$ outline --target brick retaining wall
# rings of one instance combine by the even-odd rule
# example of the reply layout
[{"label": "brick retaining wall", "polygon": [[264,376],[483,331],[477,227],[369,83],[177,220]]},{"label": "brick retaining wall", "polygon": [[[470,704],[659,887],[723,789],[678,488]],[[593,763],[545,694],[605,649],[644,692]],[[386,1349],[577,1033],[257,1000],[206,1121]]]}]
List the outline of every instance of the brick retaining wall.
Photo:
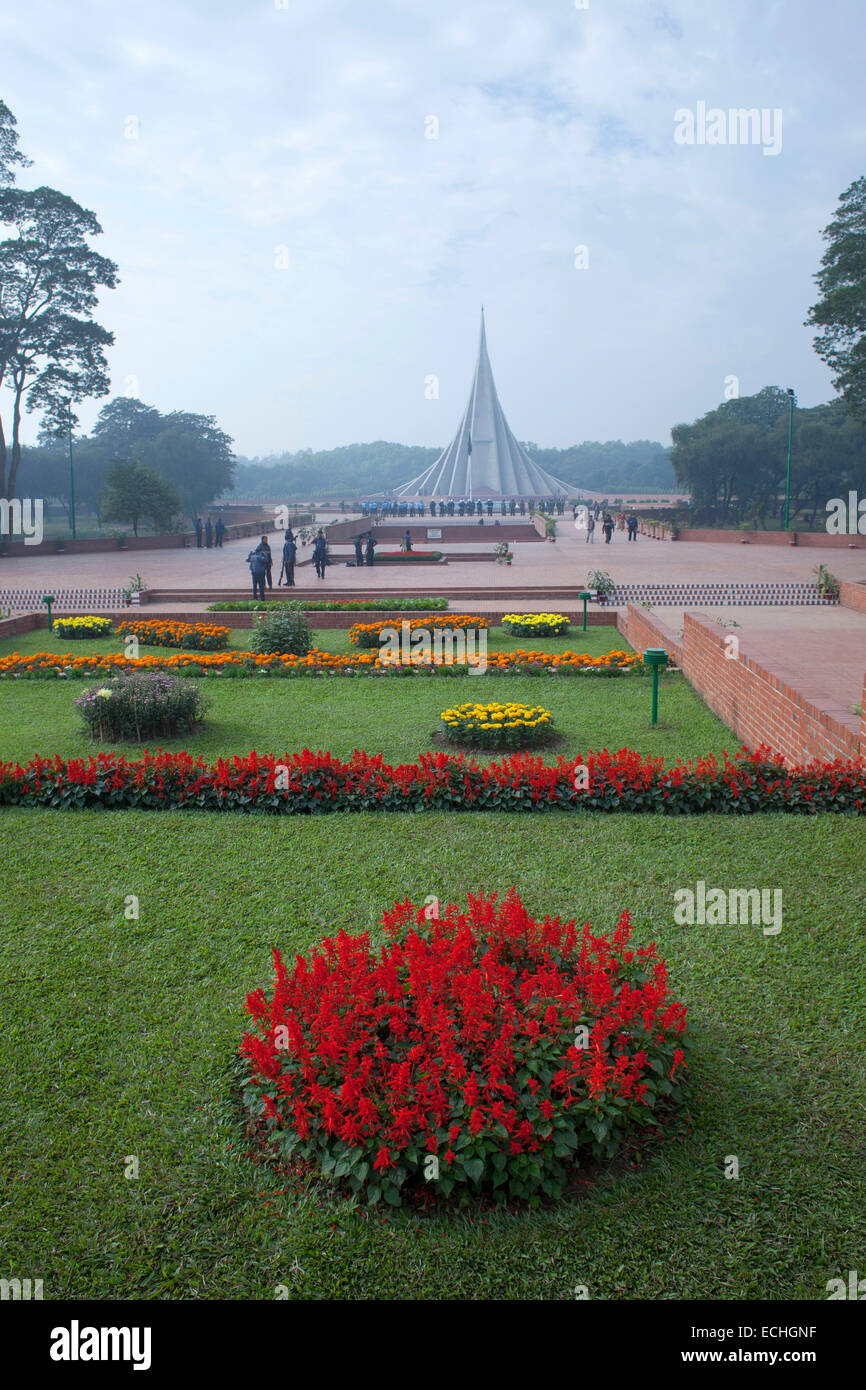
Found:
[{"label": "brick retaining wall", "polygon": [[842,606],[861,612],[866,613],[866,583],[839,580],[839,601]]},{"label": "brick retaining wall", "polygon": [[861,720],[844,707],[816,701],[794,686],[792,673],[780,666],[770,666],[749,651],[749,644],[739,637],[739,654],[735,659],[725,656],[725,638],[731,636],[703,615],[685,612],[683,620],[682,669],[688,680],[712,710],[750,749],[767,742],[790,763],[801,763],[815,759],[854,758],[866,751]]},{"label": "brick retaining wall", "polygon": [[618,629],[625,639],[636,651],[641,652],[649,648],[664,648],[668,653],[671,665],[681,669],[682,663],[682,643],[680,637],[665,623],[656,616],[630,602],[625,609],[618,610]]}]

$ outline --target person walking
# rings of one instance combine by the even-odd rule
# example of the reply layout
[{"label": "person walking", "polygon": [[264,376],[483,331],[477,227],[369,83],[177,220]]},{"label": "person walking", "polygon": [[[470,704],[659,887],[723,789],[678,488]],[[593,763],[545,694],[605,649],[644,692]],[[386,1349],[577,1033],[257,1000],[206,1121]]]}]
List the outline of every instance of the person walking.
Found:
[{"label": "person walking", "polygon": [[200,517],[196,516],[194,523],[194,526],[196,537],[197,548],[202,548],[203,538],[203,525]]},{"label": "person walking", "polygon": [[222,548],[223,546],[225,527],[222,517],[221,516],[217,518],[215,529],[215,542],[216,548]]},{"label": "person walking", "polygon": [[205,542],[206,548],[212,548],[213,544],[213,529],[210,517],[208,517],[205,527]]},{"label": "person walking", "polygon": [[627,519],[628,537],[629,542],[633,541],[636,542],[638,531],[638,517],[634,514],[630,514]]},{"label": "person walking", "polygon": [[271,549],[266,535],[263,535],[257,549],[264,555],[266,568],[265,572],[268,589],[273,589],[272,578],[272,566],[273,562]]},{"label": "person walking", "polygon": [[354,539],[354,546],[355,568],[362,568],[364,563],[363,556],[363,543],[361,535],[359,533]]},{"label": "person walking", "polygon": [[282,579],[282,575],[285,574],[285,581],[287,586],[294,586],[294,568],[296,560],[297,548],[293,533],[289,530],[284,541],[282,552],[282,563],[281,576],[278,586]]},{"label": "person walking", "polygon": [[253,588],[253,599],[265,600],[265,578],[267,571],[267,559],[262,547],[258,547],[247,556],[247,562],[251,572]]},{"label": "person walking", "polygon": [[610,513],[606,512],[603,519],[602,528],[604,535],[606,544],[610,544],[614,528],[614,524],[613,519]]},{"label": "person walking", "polygon": [[320,528],[313,544],[313,561],[317,576],[321,579],[325,579],[325,569],[327,562],[327,545],[323,532]]},{"label": "person walking", "polygon": [[586,538],[585,537],[586,543],[594,543],[594,539],[595,525],[596,525],[594,513],[590,510],[587,515]]},{"label": "person walking", "polygon": [[371,532],[366,541],[365,553],[366,565],[371,568],[374,563],[374,553],[376,541]]}]

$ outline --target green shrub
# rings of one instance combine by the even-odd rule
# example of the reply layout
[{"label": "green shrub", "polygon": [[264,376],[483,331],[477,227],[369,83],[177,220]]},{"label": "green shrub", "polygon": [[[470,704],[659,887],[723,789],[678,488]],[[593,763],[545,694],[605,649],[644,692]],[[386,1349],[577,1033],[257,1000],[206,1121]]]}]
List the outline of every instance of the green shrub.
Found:
[{"label": "green shrub", "polygon": [[280,611],[266,613],[259,621],[254,631],[251,642],[252,650],[259,654],[281,653],[303,656],[309,652],[312,644],[311,631],[301,604],[297,601],[283,605]]}]

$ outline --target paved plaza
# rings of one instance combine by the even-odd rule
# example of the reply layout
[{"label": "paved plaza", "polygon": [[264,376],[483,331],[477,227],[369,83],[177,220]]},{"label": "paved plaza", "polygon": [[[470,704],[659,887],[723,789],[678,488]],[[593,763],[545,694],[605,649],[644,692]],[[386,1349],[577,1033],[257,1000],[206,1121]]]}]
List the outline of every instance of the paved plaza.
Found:
[{"label": "paved plaza", "polygon": [[[514,607],[524,611],[542,611],[551,604],[544,590],[585,584],[589,568],[608,571],[616,583],[809,582],[820,562],[840,579],[866,582],[866,548],[823,548],[658,541],[641,536],[632,544],[618,531],[609,547],[601,538],[589,545],[567,517],[558,522],[556,542],[515,542],[512,566],[461,559],[461,552],[478,552],[480,543],[447,546],[448,565],[417,568],[409,576],[403,567],[382,565],[356,570],[341,562],[331,566],[324,581],[317,579],[310,560],[310,547],[301,548],[294,594],[326,597],[330,588],[366,592],[439,592],[441,588],[497,590],[502,597],[474,601],[473,608],[492,611],[509,603],[509,593],[532,586],[538,596],[514,598]],[[733,631],[774,668],[782,668],[796,687],[822,704],[848,710],[860,703],[866,658],[866,615],[841,607],[725,607],[702,604],[701,611],[740,625]],[[217,549],[155,550],[6,558],[0,565],[0,587],[107,587],[124,584],[138,570],[150,589],[246,589],[251,584],[245,558],[256,541],[248,536]],[[653,604],[653,610],[674,632],[681,627],[684,607]],[[425,540],[427,520],[410,525],[417,549],[437,544]],[[279,568],[280,532],[269,535],[275,559],[275,581]],[[142,612],[177,610],[175,603],[147,605]],[[334,513],[317,512],[317,525],[344,518]],[[206,610],[205,600],[182,604],[186,611]],[[336,547],[335,555],[348,558],[350,547]],[[492,550],[496,527],[489,526]]]}]

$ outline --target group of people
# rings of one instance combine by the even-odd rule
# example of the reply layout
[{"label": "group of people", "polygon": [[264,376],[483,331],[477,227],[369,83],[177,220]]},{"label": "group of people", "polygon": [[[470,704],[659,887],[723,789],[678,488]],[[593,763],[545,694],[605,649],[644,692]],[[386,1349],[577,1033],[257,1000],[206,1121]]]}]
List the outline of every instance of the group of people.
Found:
[{"label": "group of people", "polygon": [[[511,498],[507,499],[447,498],[429,501],[429,512],[431,517],[482,516],[484,512],[491,518],[495,507],[501,516],[531,514],[538,509],[550,515],[563,515],[565,510],[565,497],[533,498]],[[364,517],[425,517],[425,504],[422,500],[399,501],[394,498],[380,501],[362,501],[361,508]],[[345,503],[341,503],[341,508],[345,511]]]},{"label": "group of people", "polygon": [[[614,529],[627,530],[627,540],[636,542],[637,538],[639,523],[638,517],[633,513],[626,516],[623,512],[618,515],[616,522],[609,511],[603,511],[598,507],[588,509],[586,543],[594,543],[596,526],[600,521],[600,528],[603,532],[605,543],[610,545]],[[575,520],[578,515],[578,508],[574,507]]]},{"label": "group of people", "polygon": [[[248,555],[246,561],[250,569],[253,587],[253,598],[265,599],[265,588],[273,589],[272,575],[273,557],[267,536],[263,535],[260,542]],[[282,562],[277,588],[284,583],[289,587],[295,587],[294,571],[297,558],[297,540],[290,527],[286,532],[282,548]],[[313,562],[317,577],[325,579],[325,569],[329,562],[326,539],[320,527],[313,543]]]},{"label": "group of people", "polygon": [[202,548],[204,540],[205,548],[222,548],[225,530],[225,526],[222,517],[218,517],[214,527],[209,516],[204,525],[200,516],[196,516],[194,523],[197,548]]},{"label": "group of people", "polygon": [[361,534],[357,535],[354,540],[354,563],[357,568],[362,568],[365,564],[369,567],[374,566],[376,540],[370,531],[365,536]]}]

